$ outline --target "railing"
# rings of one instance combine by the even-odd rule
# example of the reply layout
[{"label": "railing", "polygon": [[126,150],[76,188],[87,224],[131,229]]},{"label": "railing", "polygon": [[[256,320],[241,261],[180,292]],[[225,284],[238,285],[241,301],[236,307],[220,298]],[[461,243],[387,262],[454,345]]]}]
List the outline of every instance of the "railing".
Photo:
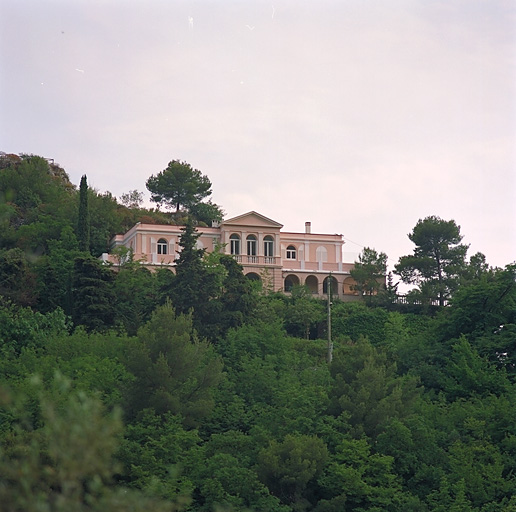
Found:
[{"label": "railing", "polygon": [[[395,304],[410,305],[415,305],[419,306],[423,305],[430,306],[440,306],[440,303],[438,299],[433,299],[427,298],[423,299],[415,298],[405,295],[397,295],[394,301]],[[448,300],[444,298],[444,306],[448,306]]]},{"label": "railing", "polygon": [[276,264],[277,259],[276,257],[264,256],[239,255],[238,255],[231,255],[238,263],[243,263],[257,265],[272,265]]}]

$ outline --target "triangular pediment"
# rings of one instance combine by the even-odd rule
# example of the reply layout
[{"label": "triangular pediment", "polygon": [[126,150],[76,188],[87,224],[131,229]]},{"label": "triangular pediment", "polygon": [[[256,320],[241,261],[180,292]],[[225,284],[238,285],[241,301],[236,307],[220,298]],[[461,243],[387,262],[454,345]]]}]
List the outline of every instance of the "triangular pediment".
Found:
[{"label": "triangular pediment", "polygon": [[260,227],[264,227],[280,229],[284,226],[283,225],[254,211],[252,211],[223,221],[222,225],[227,226],[241,226]]}]

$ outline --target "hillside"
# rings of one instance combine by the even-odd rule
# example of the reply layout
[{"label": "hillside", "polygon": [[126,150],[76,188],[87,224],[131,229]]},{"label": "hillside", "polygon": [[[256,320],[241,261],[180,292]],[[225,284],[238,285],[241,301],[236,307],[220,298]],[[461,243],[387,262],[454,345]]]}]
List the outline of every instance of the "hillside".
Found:
[{"label": "hillside", "polygon": [[184,230],[176,274],[166,269],[150,273],[124,252],[118,272],[100,263],[97,256],[106,249],[109,238],[146,216],[165,222],[163,213],[120,205],[112,195],[89,189],[90,251],[79,251],[77,232],[79,192],[64,170],[44,158],[0,155],[0,474],[0,502],[6,511],[108,510],[306,512],[411,512],[511,512],[516,510],[516,382],[516,265],[493,269],[486,264],[464,263],[445,306],[425,306],[424,301],[401,306],[395,299],[395,286],[372,295],[365,302],[331,304],[333,360],[327,363],[327,304],[300,287],[285,295],[247,280],[233,257],[197,250],[193,225]]}]

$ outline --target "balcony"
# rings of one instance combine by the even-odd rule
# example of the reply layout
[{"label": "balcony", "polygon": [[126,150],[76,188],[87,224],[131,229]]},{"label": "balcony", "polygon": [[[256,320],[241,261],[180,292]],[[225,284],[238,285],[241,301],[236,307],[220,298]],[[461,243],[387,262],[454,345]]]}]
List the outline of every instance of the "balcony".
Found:
[{"label": "balcony", "polygon": [[246,265],[264,266],[277,264],[277,261],[279,261],[279,258],[267,256],[260,256],[238,255],[232,255],[233,258],[239,263]]}]

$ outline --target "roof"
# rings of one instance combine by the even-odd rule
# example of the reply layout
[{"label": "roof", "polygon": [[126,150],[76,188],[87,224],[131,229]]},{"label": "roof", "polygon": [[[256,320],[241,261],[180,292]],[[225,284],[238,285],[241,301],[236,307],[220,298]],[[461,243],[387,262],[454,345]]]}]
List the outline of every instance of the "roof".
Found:
[{"label": "roof", "polygon": [[246,213],[230,219],[224,220],[220,225],[244,225],[260,227],[271,227],[281,229],[283,225],[261,214],[254,211],[251,211]]}]

